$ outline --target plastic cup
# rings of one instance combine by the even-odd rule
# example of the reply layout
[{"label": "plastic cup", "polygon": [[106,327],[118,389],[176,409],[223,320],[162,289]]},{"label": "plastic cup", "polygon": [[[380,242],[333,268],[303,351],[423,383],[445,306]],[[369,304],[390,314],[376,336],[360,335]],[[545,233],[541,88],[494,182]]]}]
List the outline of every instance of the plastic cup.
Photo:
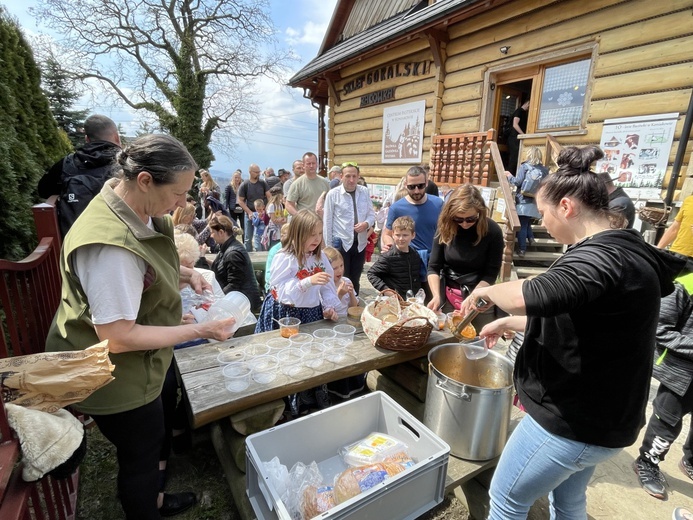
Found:
[{"label": "plastic cup", "polygon": [[247,297],[242,293],[235,291],[231,291],[222,298],[213,303],[210,307],[207,314],[206,321],[225,319],[230,317],[234,317],[236,321],[233,331],[234,332],[241,326],[250,312],[250,303]]},{"label": "plastic cup", "polygon": [[348,343],[352,343],[354,339],[354,335],[356,330],[354,326],[348,325],[343,324],[341,325],[337,325],[332,329],[335,333],[335,338],[338,339],[344,340]]},{"label": "plastic cup", "polygon": [[271,350],[271,348],[265,344],[252,344],[245,347],[246,358],[249,359],[269,355]]},{"label": "plastic cup", "polygon": [[272,338],[266,341],[266,345],[271,349],[270,355],[276,355],[279,351],[291,346],[291,341],[286,338],[276,337],[278,338]]},{"label": "plastic cup", "polygon": [[280,333],[283,338],[289,338],[295,334],[299,334],[299,327],[301,323],[301,319],[290,317],[286,317],[278,320],[280,327]]},{"label": "plastic cup", "polygon": [[322,328],[324,329],[316,329],[313,333],[314,342],[322,343],[326,339],[331,339],[337,336],[333,329]]},{"label": "plastic cup", "polygon": [[245,361],[246,353],[242,350],[233,348],[231,349],[225,350],[218,354],[217,359],[220,366],[224,366],[231,363],[236,362],[241,362]]},{"label": "plastic cup", "polygon": [[334,338],[330,339],[324,340],[323,344],[325,348],[325,352],[324,356],[326,360],[333,362],[340,362],[346,358],[346,350],[349,343],[347,340],[338,338]]},{"label": "plastic cup", "polygon": [[327,349],[324,344],[315,342],[304,345],[301,349],[304,353],[303,365],[312,368],[316,368],[323,365],[325,353]]},{"label": "plastic cup", "polygon": [[488,349],[486,339],[477,337],[475,340],[469,341],[462,343],[465,354],[468,359],[473,360],[480,359],[486,357],[488,353]]},{"label": "plastic cup", "polygon": [[439,312],[437,314],[437,324],[438,330],[444,330],[447,321],[447,317],[445,313]]},{"label": "plastic cup", "polygon": [[277,376],[279,363],[275,356],[267,355],[265,356],[261,356],[254,359],[249,362],[253,370],[252,375],[252,379],[259,384],[267,384],[275,380]]},{"label": "plastic cup", "polygon": [[290,347],[277,353],[277,359],[279,363],[280,369],[286,376],[296,376],[301,371],[304,353],[300,348]]},{"label": "plastic cup", "polygon": [[248,363],[244,362],[234,362],[223,366],[222,373],[224,377],[226,389],[231,392],[240,392],[248,388],[250,381],[252,370]]},{"label": "plastic cup", "polygon": [[299,333],[290,337],[289,340],[291,344],[291,347],[300,348],[304,345],[312,343],[314,338],[311,334],[305,333]]}]

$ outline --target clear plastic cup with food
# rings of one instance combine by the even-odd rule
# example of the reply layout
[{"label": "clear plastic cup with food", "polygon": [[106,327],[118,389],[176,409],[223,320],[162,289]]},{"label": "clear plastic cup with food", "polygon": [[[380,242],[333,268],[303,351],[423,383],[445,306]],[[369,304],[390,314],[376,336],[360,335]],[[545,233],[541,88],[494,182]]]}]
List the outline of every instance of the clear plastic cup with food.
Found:
[{"label": "clear plastic cup with food", "polygon": [[285,338],[289,338],[293,335],[299,333],[299,327],[301,323],[300,319],[292,317],[285,317],[277,320],[280,326],[280,332],[281,336]]}]

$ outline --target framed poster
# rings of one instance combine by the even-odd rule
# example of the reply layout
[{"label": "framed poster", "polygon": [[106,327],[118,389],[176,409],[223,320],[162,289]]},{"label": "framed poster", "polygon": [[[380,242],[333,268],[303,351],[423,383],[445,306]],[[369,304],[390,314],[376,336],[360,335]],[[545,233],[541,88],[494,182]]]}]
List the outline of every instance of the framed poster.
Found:
[{"label": "framed poster", "polygon": [[605,120],[603,127],[600,145],[605,155],[604,159],[597,162],[597,172],[608,172],[615,185],[623,188],[632,199],[661,199],[662,184],[666,171],[679,113],[670,113],[653,115]]},{"label": "framed poster", "polygon": [[405,163],[421,163],[422,159],[423,135],[426,105],[425,100],[384,108],[383,115],[382,163],[386,164]]}]

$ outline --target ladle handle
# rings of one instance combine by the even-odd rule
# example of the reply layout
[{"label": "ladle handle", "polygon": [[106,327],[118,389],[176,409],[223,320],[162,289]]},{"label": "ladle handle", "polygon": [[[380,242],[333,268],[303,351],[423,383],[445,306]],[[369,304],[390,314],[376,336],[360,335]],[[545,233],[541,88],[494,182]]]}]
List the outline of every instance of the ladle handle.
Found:
[{"label": "ladle handle", "polygon": [[462,332],[473,320],[480,312],[480,307],[484,307],[488,303],[482,298],[478,298],[475,306],[465,317],[457,326],[453,334],[459,338]]}]

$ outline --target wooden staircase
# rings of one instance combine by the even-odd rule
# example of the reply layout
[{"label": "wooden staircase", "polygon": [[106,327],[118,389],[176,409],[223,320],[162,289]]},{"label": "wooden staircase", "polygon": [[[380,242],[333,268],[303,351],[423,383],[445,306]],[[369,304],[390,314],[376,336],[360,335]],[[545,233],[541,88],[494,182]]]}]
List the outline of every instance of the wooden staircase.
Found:
[{"label": "wooden staircase", "polygon": [[540,274],[546,271],[556,259],[562,255],[564,249],[563,245],[557,242],[551,237],[543,226],[539,225],[533,225],[532,228],[535,238],[534,243],[527,246],[527,250],[524,257],[520,257],[516,250],[513,255],[513,270],[518,278],[526,278]]}]

